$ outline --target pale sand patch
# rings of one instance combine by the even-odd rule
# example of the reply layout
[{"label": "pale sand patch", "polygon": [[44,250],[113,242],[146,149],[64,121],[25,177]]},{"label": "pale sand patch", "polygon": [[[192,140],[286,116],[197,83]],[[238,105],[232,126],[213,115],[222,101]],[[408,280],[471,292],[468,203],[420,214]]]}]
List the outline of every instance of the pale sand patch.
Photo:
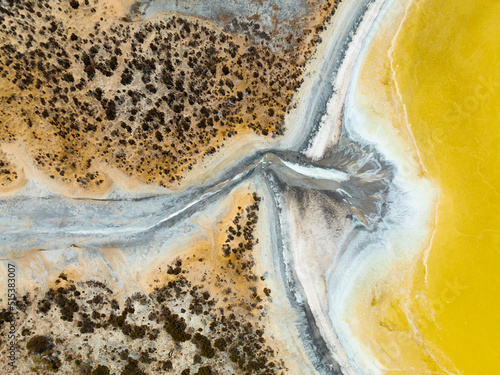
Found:
[{"label": "pale sand patch", "polygon": [[[15,142],[17,143],[1,144],[0,149],[12,158],[16,166],[24,171],[26,182],[16,188],[15,192],[19,191],[30,181],[34,181],[35,184],[47,187],[51,190],[63,196],[70,197],[87,198],[91,198],[97,195],[106,196],[110,191],[113,182],[108,178],[102,183],[100,188],[93,191],[89,191],[78,188],[76,184],[73,186],[66,184],[60,184],[53,180],[34,165],[32,157],[31,159],[25,150],[25,145],[21,142]],[[3,194],[0,191],[0,196]]]},{"label": "pale sand patch", "polygon": [[284,217],[288,220],[286,226],[290,237],[289,242],[295,274],[310,308],[321,334],[333,355],[346,373],[353,373],[345,352],[333,329],[332,323],[329,317],[329,300],[327,278],[327,273],[335,262],[344,234],[352,224],[351,220],[347,218],[348,212],[347,208],[330,200],[318,193],[310,195],[306,194],[299,199],[290,194],[285,195],[286,208]]}]

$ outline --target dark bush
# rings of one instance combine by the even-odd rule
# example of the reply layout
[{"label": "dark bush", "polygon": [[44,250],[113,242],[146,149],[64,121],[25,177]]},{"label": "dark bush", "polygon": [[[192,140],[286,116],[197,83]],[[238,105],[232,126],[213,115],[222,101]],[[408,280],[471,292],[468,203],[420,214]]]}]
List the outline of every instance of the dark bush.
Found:
[{"label": "dark bush", "polygon": [[12,314],[11,311],[6,309],[2,309],[2,310],[0,313],[0,328],[5,322],[9,322],[12,318]]},{"label": "dark bush", "polygon": [[122,369],[121,375],[146,375],[146,373],[139,368],[138,365],[138,361],[134,359],[129,358],[128,363],[123,370]]},{"label": "dark bush", "polygon": [[209,339],[205,336],[200,334],[201,333],[196,333],[193,338],[192,340],[198,347],[201,351],[201,355],[208,358],[212,358],[215,354],[215,352],[213,348]]},{"label": "dark bush", "polygon": [[165,308],[163,312],[162,316],[165,321],[165,330],[169,333],[173,340],[179,342],[183,342],[191,339],[191,335],[185,332],[185,330],[187,327],[184,318],[180,317],[176,314],[172,314],[168,308]]},{"label": "dark bush", "polygon": [[211,370],[209,366],[203,366],[205,367],[200,367],[198,371],[195,375],[210,375],[212,374]]},{"label": "dark bush", "polygon": [[49,300],[45,299],[42,300],[38,302],[38,312],[46,314],[44,313],[48,312],[51,308],[51,304]]},{"label": "dark bush", "polygon": [[173,367],[172,361],[170,360],[166,360],[168,361],[160,361],[159,364],[159,368],[164,371],[167,371],[172,369]]},{"label": "dark bush", "polygon": [[50,349],[52,345],[51,344],[51,340],[46,336],[37,335],[30,339],[27,344],[27,348],[29,352],[33,353],[40,354]]},{"label": "dark bush", "polygon": [[98,365],[97,368],[92,371],[91,375],[110,375],[110,372],[108,367],[103,365]]}]

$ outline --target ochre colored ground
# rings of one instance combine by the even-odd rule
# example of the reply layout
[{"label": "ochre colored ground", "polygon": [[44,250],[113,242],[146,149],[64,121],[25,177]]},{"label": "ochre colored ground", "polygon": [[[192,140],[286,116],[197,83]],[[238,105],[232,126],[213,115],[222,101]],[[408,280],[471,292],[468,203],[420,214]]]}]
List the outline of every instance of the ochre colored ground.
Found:
[{"label": "ochre colored ground", "polygon": [[23,185],[25,178],[43,180],[44,184],[65,188],[65,195],[102,195],[107,193],[119,174],[149,185],[174,188],[194,169],[232,141],[245,139],[254,134],[269,138],[284,134],[283,122],[294,93],[301,83],[305,64],[321,39],[319,35],[337,6],[334,2],[319,0],[311,3],[311,15],[296,20],[296,32],[287,36],[286,47],[278,48],[266,42],[252,42],[247,35],[224,32],[211,22],[170,13],[132,22],[125,9],[116,0],[98,0],[77,2],[40,0],[36,2],[7,2],[0,16],[0,195]]}]

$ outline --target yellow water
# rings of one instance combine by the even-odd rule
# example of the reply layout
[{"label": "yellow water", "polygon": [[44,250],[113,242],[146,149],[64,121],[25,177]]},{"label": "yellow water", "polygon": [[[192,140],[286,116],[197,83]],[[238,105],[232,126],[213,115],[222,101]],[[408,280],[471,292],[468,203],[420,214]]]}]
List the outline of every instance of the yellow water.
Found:
[{"label": "yellow water", "polygon": [[434,236],[426,259],[424,249],[417,263],[400,265],[397,280],[389,274],[376,282],[371,299],[358,306],[359,325],[363,330],[365,345],[390,374],[454,373],[483,375],[500,374],[500,0],[469,1],[465,0],[414,0],[395,42],[392,54],[395,77],[417,147],[429,178],[439,190],[439,201]]}]

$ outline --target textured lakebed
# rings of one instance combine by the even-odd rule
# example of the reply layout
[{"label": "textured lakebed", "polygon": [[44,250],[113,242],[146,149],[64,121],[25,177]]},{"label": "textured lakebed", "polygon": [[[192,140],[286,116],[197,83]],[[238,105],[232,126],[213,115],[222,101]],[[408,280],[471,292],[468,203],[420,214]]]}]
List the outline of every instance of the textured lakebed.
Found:
[{"label": "textured lakebed", "polygon": [[[117,2],[71,2],[46,12],[52,16],[68,15],[66,9],[81,11],[99,26],[78,30],[90,39],[74,34],[80,20],[51,25],[49,17],[32,27],[40,43],[54,43],[54,61],[73,50],[91,48],[91,36],[101,38],[97,44],[120,43],[121,57],[112,64],[112,48],[83,53],[82,65],[61,71],[37,67],[49,75],[37,88],[53,98],[28,94],[21,87],[39,83],[7,75],[9,68],[26,73],[6,57],[3,77],[8,83],[2,97],[2,165],[6,171],[0,203],[0,252],[2,280],[8,280],[8,265],[15,268],[17,299],[15,311],[8,310],[7,283],[0,285],[2,304],[0,330],[8,332],[15,318],[16,369],[9,365],[7,342],[2,336],[0,370],[13,373],[150,374],[305,374],[446,373],[452,367],[420,329],[406,298],[411,294],[413,267],[428,253],[435,224],[440,185],[427,172],[419,153],[427,143],[414,139],[396,78],[397,40],[411,1],[296,2],[296,8],[282,2],[244,7],[238,2],[211,5],[156,1],[130,2],[128,9]],[[22,10],[2,8],[3,22],[25,26],[29,1]],[[81,88],[53,81],[70,70]],[[88,90],[83,117],[77,103],[82,89]],[[45,35],[47,27],[62,38],[59,45]],[[5,52],[14,48],[7,32],[2,40]],[[78,48],[66,43],[65,32],[71,42],[83,40]],[[45,99],[55,106],[44,115]],[[65,99],[73,100],[77,106],[64,108]],[[21,37],[17,48],[30,48]],[[282,21],[282,33],[272,30]],[[173,53],[164,61],[163,50]],[[64,120],[76,126],[65,129]],[[81,132],[83,125],[94,133]]]}]

